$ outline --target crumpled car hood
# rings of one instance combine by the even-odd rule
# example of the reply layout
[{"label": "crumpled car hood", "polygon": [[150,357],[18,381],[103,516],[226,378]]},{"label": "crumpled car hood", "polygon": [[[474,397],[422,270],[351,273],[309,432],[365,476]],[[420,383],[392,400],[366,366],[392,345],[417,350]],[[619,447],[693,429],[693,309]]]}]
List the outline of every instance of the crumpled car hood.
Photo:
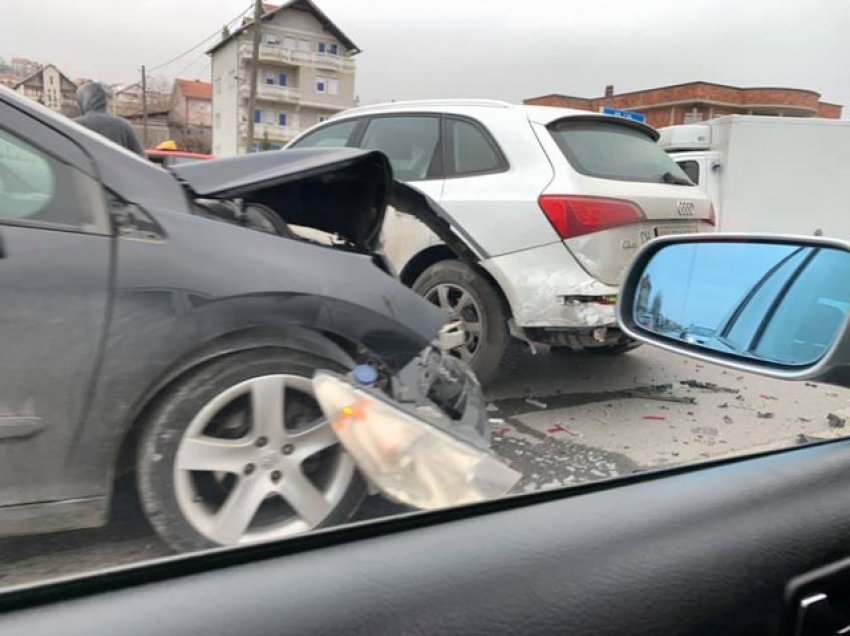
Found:
[{"label": "crumpled car hood", "polygon": [[313,148],[255,153],[247,155],[174,166],[171,170],[196,197],[239,199],[268,206],[290,224],[308,227],[335,234],[368,252],[375,249],[393,184],[392,172],[388,160],[382,153],[348,148]]},{"label": "crumpled car hood", "polygon": [[479,247],[449,216],[439,205],[416,188],[394,180],[388,159],[382,152],[348,148],[298,148],[288,150],[257,153],[236,157],[177,165],[169,169],[195,197],[225,199],[243,199],[248,202],[263,204],[276,212],[288,224],[312,228],[337,235],[362,251],[373,252],[379,247],[381,228],[388,205],[418,218],[458,254],[461,259],[473,262],[482,256]]}]

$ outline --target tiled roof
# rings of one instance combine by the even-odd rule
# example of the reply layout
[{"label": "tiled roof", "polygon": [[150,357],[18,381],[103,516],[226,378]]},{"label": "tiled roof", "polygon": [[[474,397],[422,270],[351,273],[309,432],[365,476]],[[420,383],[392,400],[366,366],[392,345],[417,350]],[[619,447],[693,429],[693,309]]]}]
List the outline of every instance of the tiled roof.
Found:
[{"label": "tiled roof", "polygon": [[176,79],[175,82],[186,99],[212,100],[212,84],[198,80],[192,80]]}]

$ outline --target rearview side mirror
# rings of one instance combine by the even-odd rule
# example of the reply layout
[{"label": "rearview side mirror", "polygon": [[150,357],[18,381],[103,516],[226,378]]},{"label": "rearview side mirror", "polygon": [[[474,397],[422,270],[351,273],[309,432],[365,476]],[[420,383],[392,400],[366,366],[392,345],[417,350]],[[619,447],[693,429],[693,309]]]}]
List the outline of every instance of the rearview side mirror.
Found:
[{"label": "rearview side mirror", "polygon": [[806,237],[761,236],[715,234],[656,239],[645,246],[637,255],[623,283],[618,306],[620,325],[630,337],[683,355],[745,371],[788,380],[813,379],[850,387],[850,339],[846,333],[850,306],[850,244],[838,240]]}]

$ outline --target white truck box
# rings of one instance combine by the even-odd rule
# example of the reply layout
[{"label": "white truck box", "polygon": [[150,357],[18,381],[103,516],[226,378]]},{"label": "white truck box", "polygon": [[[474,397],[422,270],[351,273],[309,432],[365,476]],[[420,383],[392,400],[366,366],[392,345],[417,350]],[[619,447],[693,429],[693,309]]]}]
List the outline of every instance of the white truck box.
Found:
[{"label": "white truck box", "polygon": [[689,175],[712,198],[717,216],[717,226],[719,231],[777,233],[811,235],[815,234],[850,239],[850,120],[732,115],[693,125],[674,126],[660,129],[659,143]]}]

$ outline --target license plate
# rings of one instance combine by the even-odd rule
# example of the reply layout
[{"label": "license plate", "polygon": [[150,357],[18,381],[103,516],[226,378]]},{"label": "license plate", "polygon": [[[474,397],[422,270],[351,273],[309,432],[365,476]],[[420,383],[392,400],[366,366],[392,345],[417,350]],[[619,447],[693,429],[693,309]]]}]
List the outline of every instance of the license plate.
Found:
[{"label": "license plate", "polygon": [[695,225],[679,225],[675,226],[662,226],[656,227],[654,231],[656,237],[675,235],[682,234],[698,233],[698,227]]}]

